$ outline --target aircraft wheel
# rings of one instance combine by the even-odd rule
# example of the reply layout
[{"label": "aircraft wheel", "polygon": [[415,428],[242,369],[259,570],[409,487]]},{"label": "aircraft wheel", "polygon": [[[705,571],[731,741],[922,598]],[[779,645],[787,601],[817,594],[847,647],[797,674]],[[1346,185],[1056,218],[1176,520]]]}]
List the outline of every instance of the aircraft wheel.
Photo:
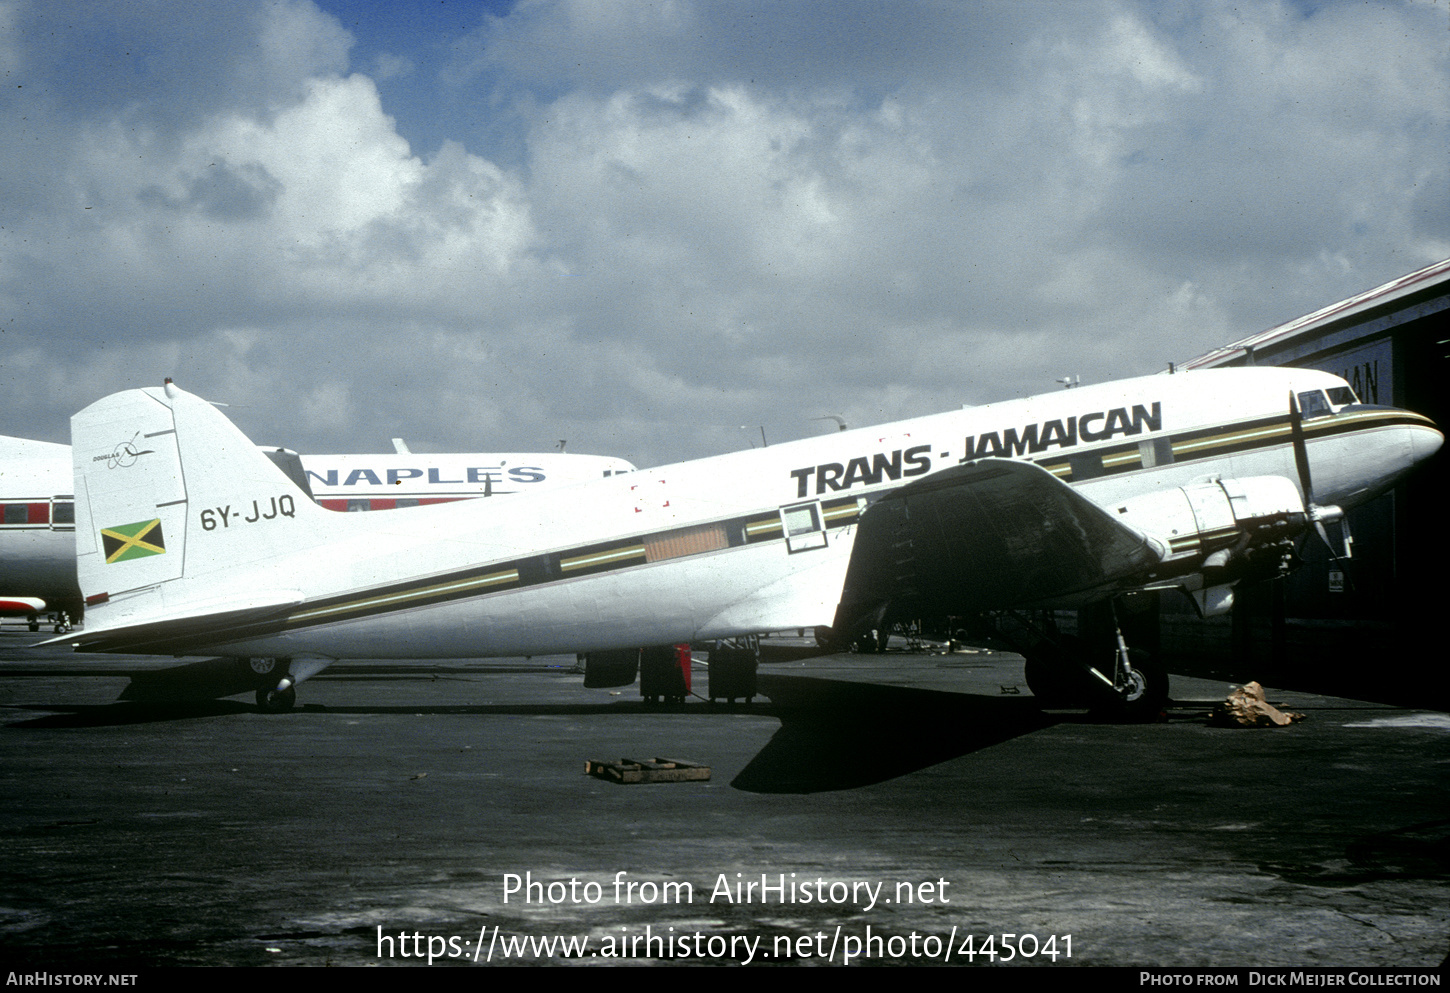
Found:
[{"label": "aircraft wheel", "polygon": [[256,693],[257,706],[264,712],[271,713],[283,713],[292,709],[296,701],[296,690],[294,686],[280,692],[273,688],[266,688],[258,689]]},{"label": "aircraft wheel", "polygon": [[1109,719],[1127,722],[1151,722],[1159,716],[1169,696],[1169,679],[1165,668],[1147,653],[1140,650],[1129,649],[1133,670],[1128,686],[1110,699],[1092,708],[1094,713]]},{"label": "aircraft wheel", "polygon": [[40,629],[40,624],[37,618],[31,617],[28,624],[30,632],[38,632]]}]

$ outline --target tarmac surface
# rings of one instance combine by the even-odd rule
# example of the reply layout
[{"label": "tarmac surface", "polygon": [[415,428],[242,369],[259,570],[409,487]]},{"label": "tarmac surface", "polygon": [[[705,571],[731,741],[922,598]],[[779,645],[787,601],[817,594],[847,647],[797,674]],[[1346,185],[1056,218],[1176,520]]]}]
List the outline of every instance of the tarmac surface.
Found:
[{"label": "tarmac surface", "polygon": [[[1215,966],[1439,966],[1450,946],[1450,715],[1270,689],[1270,702],[1307,715],[1302,724],[1263,730],[1213,728],[1206,717],[1230,684],[1175,678],[1165,721],[1126,727],[1035,707],[1016,656],[988,652],[846,656],[762,666],[755,705],[645,706],[634,689],[584,689],[570,657],[478,662],[338,664],[301,686],[295,711],[265,715],[247,697],[190,703],[117,702],[132,671],[176,664],[27,648],[40,635],[0,633],[0,955],[7,969],[73,970],[182,965],[394,965],[431,963],[703,962],[875,963],[1008,965]],[[658,757],[709,764],[710,781],[620,786],[582,774],[586,760]]]}]

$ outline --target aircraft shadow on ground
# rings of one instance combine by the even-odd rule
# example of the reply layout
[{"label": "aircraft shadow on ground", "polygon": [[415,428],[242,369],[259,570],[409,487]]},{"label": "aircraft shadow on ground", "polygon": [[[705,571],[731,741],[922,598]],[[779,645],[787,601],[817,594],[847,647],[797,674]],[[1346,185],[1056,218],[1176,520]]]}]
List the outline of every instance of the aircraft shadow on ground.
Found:
[{"label": "aircraft shadow on ground", "polygon": [[[65,728],[158,723],[227,714],[258,712],[258,707],[250,702],[223,698],[255,694],[260,678],[235,658],[209,658],[162,669],[132,670],[88,670],[87,676],[129,677],[130,681],[113,704],[35,704],[16,706],[16,710],[45,712],[45,716],[7,724],[12,728]],[[531,714],[571,711],[546,705],[502,706],[430,706],[324,707],[316,704],[302,704],[297,712],[362,713],[485,713],[513,712]],[[339,667],[349,682],[433,681],[457,678],[453,673],[427,668],[378,667],[379,671],[359,672]],[[492,671],[539,672],[538,668],[496,667]],[[585,713],[595,711],[600,705],[579,705],[574,712]]]},{"label": "aircraft shadow on ground", "polygon": [[44,715],[27,720],[7,722],[4,726],[7,730],[88,728],[160,723],[257,711],[255,705],[229,700],[194,700],[185,702],[92,704],[86,705],[64,704],[51,705],[29,704],[10,708],[21,711],[41,711]]},{"label": "aircraft shadow on ground", "polygon": [[[612,700],[595,703],[496,703],[443,705],[339,705],[305,703],[286,713],[264,715],[268,720],[285,721],[319,715],[426,715],[637,717],[685,715],[702,719],[732,713],[725,709],[714,709],[692,704],[684,706],[651,706],[639,701]],[[169,722],[232,714],[261,714],[255,703],[235,700],[195,699],[171,701],[123,701],[107,704],[39,704],[11,705],[10,711],[42,712],[43,716],[5,723],[3,728],[15,730],[81,728]],[[767,707],[757,707],[753,711],[765,716],[774,713]]]},{"label": "aircraft shadow on ground", "polygon": [[[1030,696],[993,697],[824,679],[761,673],[760,689],[772,702],[750,710],[782,720],[782,726],[730,784],[747,792],[795,794],[851,789],[886,781],[1058,723],[1063,717],[1043,714]],[[106,704],[29,704],[12,709],[42,713],[30,719],[6,723],[7,730],[35,730],[137,725],[259,712],[253,702],[218,698],[249,692],[254,683],[229,660],[206,660],[168,669],[136,673],[117,702]],[[614,698],[597,702],[360,705],[341,706],[304,703],[289,714],[269,715],[268,720],[290,720],[320,713],[357,715],[426,714],[628,717],[684,715],[699,719],[739,712],[732,708],[650,706],[642,701]],[[416,669],[390,676],[401,681],[438,678],[438,674]]]},{"label": "aircraft shadow on ground", "polygon": [[1042,712],[1031,697],[1005,696],[999,698],[811,678],[761,675],[761,690],[770,695],[783,727],[731,783],[735,788],[756,793],[809,793],[851,789],[886,781],[1053,725],[1062,719]]},{"label": "aircraft shadow on ground", "polygon": [[163,669],[135,671],[118,670],[92,673],[112,676],[129,675],[130,681],[114,704],[76,705],[31,705],[19,709],[48,711],[46,716],[7,725],[14,728],[43,728],[88,727],[151,723],[253,711],[255,706],[221,698],[255,692],[259,678],[234,658],[209,658]]}]

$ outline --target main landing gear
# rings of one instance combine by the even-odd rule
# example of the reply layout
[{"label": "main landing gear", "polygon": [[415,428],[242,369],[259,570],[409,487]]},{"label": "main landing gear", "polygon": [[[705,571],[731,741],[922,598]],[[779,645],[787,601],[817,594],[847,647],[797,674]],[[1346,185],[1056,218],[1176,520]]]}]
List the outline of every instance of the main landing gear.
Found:
[{"label": "main landing gear", "polygon": [[[1051,612],[1004,612],[995,617],[998,633],[1025,658],[1025,678],[1029,688],[1045,709],[1085,709],[1105,719],[1132,722],[1155,721],[1168,698],[1169,682],[1165,668],[1146,651],[1127,647],[1115,608],[1110,602],[1080,611],[1080,629],[1086,629],[1084,636],[1059,633]],[[1092,631],[1091,616],[1106,605],[1107,614],[1097,613],[1111,623],[1108,636]]]}]

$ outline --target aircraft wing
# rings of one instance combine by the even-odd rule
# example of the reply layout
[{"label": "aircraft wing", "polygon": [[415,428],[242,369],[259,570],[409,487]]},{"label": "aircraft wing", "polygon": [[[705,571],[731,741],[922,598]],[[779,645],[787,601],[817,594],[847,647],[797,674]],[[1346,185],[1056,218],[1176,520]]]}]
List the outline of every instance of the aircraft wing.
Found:
[{"label": "aircraft wing", "polygon": [[1088,596],[1143,580],[1160,559],[1145,537],[1038,465],[1003,459],[985,459],[944,470],[888,494],[868,507],[860,522],[834,627],[839,636],[877,624],[888,608],[898,617],[915,611],[964,614],[1006,608],[1069,605]]}]

